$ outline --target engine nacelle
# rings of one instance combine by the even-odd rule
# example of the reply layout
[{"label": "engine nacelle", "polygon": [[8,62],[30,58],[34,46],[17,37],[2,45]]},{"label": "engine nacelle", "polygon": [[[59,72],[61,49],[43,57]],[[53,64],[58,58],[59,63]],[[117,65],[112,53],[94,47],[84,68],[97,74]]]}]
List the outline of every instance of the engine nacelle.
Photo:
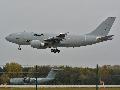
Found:
[{"label": "engine nacelle", "polygon": [[98,41],[101,41],[101,37],[96,37],[97,42]]},{"label": "engine nacelle", "polygon": [[38,40],[32,40],[30,44],[31,44],[31,47],[39,49],[45,49],[46,47],[45,48],[45,43],[42,42]]}]

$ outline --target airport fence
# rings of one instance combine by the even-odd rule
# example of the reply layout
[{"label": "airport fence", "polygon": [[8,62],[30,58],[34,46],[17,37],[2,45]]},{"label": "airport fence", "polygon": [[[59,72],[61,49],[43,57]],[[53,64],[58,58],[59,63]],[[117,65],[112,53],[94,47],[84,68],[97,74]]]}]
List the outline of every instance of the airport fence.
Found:
[{"label": "airport fence", "polygon": [[[11,87],[11,89],[16,88],[20,88],[22,84],[22,86],[27,88],[29,88],[23,85],[30,85],[34,86],[30,88],[40,88],[39,84],[40,85],[45,85],[44,90],[45,88],[45,87],[50,85],[52,88],[56,88],[54,87],[51,86],[58,86],[62,88],[62,86],[68,86],[73,88],[72,86],[76,86],[74,88],[85,88],[85,87],[79,87],[85,85],[87,89],[88,87],[93,88],[96,90],[107,87],[106,85],[118,85],[117,87],[119,88],[118,90],[120,90],[120,88],[119,89],[120,82],[120,67],[119,65],[109,66],[111,65],[98,66],[98,64],[95,68],[83,67],[78,67],[64,66],[62,65],[58,66],[42,65],[44,66],[38,65],[21,65],[17,63],[8,63],[5,65],[1,65],[0,72],[0,84],[5,87],[7,85],[11,85],[16,86],[19,84],[20,87]],[[56,74],[56,76],[54,73],[50,73],[51,69],[52,68],[56,69],[60,69]],[[44,81],[45,79],[49,81]],[[49,79],[47,76],[49,76],[50,75]],[[55,78],[52,77],[55,75]],[[63,88],[67,88],[69,87],[65,87]],[[110,90],[112,89],[108,89],[106,90]],[[20,89],[23,90],[25,89]],[[59,87],[55,87],[57,88]],[[114,88],[116,88],[115,86]],[[83,89],[79,89],[81,90]],[[49,80],[50,79],[52,80]]]}]

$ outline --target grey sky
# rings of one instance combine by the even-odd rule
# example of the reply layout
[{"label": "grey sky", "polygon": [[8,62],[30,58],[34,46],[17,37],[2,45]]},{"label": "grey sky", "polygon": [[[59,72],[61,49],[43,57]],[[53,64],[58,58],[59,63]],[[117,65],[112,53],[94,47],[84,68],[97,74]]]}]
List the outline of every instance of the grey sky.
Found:
[{"label": "grey sky", "polygon": [[[120,12],[120,0],[0,0],[0,64],[4,64],[8,62],[14,61],[24,65],[29,64],[33,64],[48,65],[46,64],[55,65],[60,65],[85,66],[89,66],[94,67],[97,63],[101,65],[106,64],[120,64],[120,48],[119,50],[120,44]],[[50,49],[44,50],[40,50],[34,49],[29,46],[23,46],[22,48],[22,52],[17,50],[18,46],[14,44],[8,42],[3,38],[6,36],[11,33],[16,32],[29,31],[42,33],[43,32],[57,33],[64,32],[69,32],[75,34],[84,34],[90,32],[96,28],[100,23],[108,17],[109,16],[116,16],[117,18],[110,32],[110,34],[114,34],[115,35],[114,40],[90,46],[77,48],[60,48],[62,53],[58,54],[50,53]]]}]

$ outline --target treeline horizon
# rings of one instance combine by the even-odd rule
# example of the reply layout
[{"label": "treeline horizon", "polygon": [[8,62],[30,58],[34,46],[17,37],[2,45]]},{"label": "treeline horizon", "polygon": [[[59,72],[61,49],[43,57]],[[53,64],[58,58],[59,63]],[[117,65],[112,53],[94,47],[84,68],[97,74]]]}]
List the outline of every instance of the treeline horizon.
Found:
[{"label": "treeline horizon", "polygon": [[[74,67],[66,65],[62,65],[60,66],[54,66],[54,68],[61,68],[62,70],[58,72],[54,80],[43,84],[58,85],[95,85],[97,82],[96,73],[97,69],[96,68],[82,67]],[[6,63],[3,67],[0,67],[0,84],[10,84],[10,78],[18,78],[22,77],[22,78],[26,77],[35,78],[35,77],[42,78],[47,76],[52,67],[51,65],[37,65],[37,71],[36,69],[36,65],[32,67],[30,66],[23,66],[17,63],[13,62],[9,63]],[[99,66],[99,72],[98,77],[99,75],[99,80],[104,81],[105,84],[108,85],[120,85],[120,65],[102,65],[104,66]]]}]

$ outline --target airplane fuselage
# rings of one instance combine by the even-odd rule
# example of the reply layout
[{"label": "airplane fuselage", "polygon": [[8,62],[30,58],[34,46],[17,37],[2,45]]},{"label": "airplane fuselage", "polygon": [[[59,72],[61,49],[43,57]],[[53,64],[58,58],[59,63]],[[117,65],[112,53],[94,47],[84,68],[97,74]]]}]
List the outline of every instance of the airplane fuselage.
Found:
[{"label": "airplane fuselage", "polygon": [[114,39],[111,37],[115,35],[108,35],[109,32],[114,22],[116,17],[109,17],[104,21],[93,31],[87,34],[81,35],[71,35],[67,33],[53,34],[46,33],[42,33],[38,34],[40,33],[28,32],[23,32],[10,34],[10,35],[6,37],[6,40],[10,42],[15,43],[19,45],[19,48],[17,49],[21,50],[20,45],[29,45],[34,48],[41,49],[52,48],[56,48],[56,49],[51,49],[51,53],[52,52],[56,53],[57,51],[59,54],[60,50],[58,50],[57,47],[78,47],[83,46],[90,45],[101,42],[109,40],[110,40]]},{"label": "airplane fuselage", "polygon": [[50,81],[55,79],[56,74],[59,70],[63,70],[62,69],[58,69],[52,68],[51,70],[45,78],[37,78],[37,82],[36,83],[36,78],[25,77],[23,78],[11,78],[10,80],[10,84],[14,85],[18,85],[31,84],[37,84],[35,83],[40,84],[42,84]]},{"label": "airplane fuselage", "polygon": [[[36,82],[36,78],[11,78],[10,80],[10,84],[14,85],[18,85],[31,84],[35,84]],[[54,79],[55,78],[37,78],[37,84],[40,84],[48,82]]]},{"label": "airplane fuselage", "polygon": [[[61,43],[57,43],[50,47],[77,47],[84,46],[96,43],[98,42],[96,38],[97,38],[96,36],[88,35],[68,35],[61,41],[59,42]],[[10,34],[8,40],[13,43],[15,43],[19,45],[30,45],[30,41],[37,40],[38,40],[43,43],[45,43],[45,41],[43,41],[47,38],[54,37],[58,34],[53,34],[41,33],[44,35],[38,34],[36,36],[36,33],[30,32],[31,33],[27,32],[20,32],[22,33],[18,33]]]}]

